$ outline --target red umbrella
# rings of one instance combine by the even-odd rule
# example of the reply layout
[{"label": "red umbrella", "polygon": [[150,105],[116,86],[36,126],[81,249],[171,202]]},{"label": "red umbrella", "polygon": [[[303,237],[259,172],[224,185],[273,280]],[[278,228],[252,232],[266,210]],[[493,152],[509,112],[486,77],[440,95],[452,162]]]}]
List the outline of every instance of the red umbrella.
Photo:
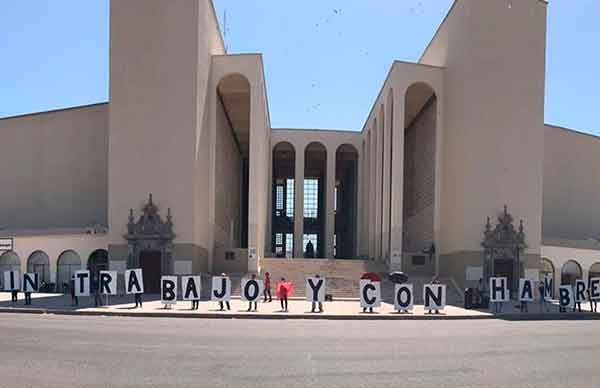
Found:
[{"label": "red umbrella", "polygon": [[372,281],[373,282],[381,282],[381,278],[379,275],[379,274],[372,272],[367,272],[362,275],[360,279],[367,279]]},{"label": "red umbrella", "polygon": [[276,293],[278,298],[281,299],[283,295],[286,295],[288,298],[292,296],[294,291],[294,286],[292,282],[288,281],[281,281],[277,283],[276,289]]}]

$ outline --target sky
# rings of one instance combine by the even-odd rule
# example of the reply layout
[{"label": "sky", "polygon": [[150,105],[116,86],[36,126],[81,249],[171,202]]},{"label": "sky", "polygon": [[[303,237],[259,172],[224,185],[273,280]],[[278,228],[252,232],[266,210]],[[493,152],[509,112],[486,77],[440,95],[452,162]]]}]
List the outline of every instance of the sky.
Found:
[{"label": "sky", "polygon": [[[214,0],[229,53],[263,53],[271,121],[273,128],[317,128],[357,130],[361,129],[394,59],[416,62],[450,7],[452,0]],[[1,0],[0,8],[0,117],[108,101],[109,18],[109,0]],[[600,29],[600,0],[550,0],[548,21],[545,122],[600,135],[600,77],[598,73]]]}]

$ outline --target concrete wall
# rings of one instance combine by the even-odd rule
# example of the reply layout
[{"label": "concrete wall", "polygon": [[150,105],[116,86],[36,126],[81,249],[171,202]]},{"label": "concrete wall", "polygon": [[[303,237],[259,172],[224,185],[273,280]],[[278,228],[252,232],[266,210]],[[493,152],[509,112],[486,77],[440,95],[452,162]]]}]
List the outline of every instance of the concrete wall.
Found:
[{"label": "concrete wall", "polygon": [[544,147],[543,214],[542,233],[545,238],[557,238],[577,240],[584,240],[600,237],[600,138],[592,135],[583,134],[570,130],[546,125],[544,132]]},{"label": "concrete wall", "polygon": [[0,155],[3,172],[0,176],[0,225],[8,230],[23,229],[47,229],[84,227],[96,224],[107,225],[107,167],[108,145],[108,104],[99,104],[88,106],[0,119],[0,130],[2,137],[0,144]]},{"label": "concrete wall", "polygon": [[445,67],[443,144],[441,210],[441,229],[439,247],[442,253],[479,250],[486,216],[495,216],[506,203],[515,218],[524,220],[527,236],[528,252],[539,255],[541,240],[543,156],[543,120],[544,114],[546,3],[538,0],[509,1],[457,0],[455,4],[421,59],[422,63]]}]

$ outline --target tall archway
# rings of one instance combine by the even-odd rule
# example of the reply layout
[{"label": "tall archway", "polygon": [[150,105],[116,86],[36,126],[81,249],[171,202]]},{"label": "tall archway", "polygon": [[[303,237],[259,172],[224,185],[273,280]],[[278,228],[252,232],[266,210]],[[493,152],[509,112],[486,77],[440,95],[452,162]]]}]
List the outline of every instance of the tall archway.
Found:
[{"label": "tall archway", "polygon": [[540,261],[540,263],[539,280],[543,282],[545,278],[551,278],[554,282],[555,278],[555,269],[553,264],[552,261],[545,257],[542,257]]},{"label": "tall archway", "polygon": [[[327,152],[326,148],[322,143],[316,142],[312,142],[305,147],[304,191],[303,195],[304,211],[304,221],[303,251],[305,257],[324,257],[325,253],[325,198],[327,159]],[[314,250],[307,250],[310,242]]]},{"label": "tall archway", "polygon": [[20,271],[21,268],[20,263],[20,259],[17,253],[13,251],[5,251],[0,257],[0,273],[3,273],[5,271]]},{"label": "tall archway", "polygon": [[62,253],[58,258],[57,263],[57,280],[56,284],[58,292],[63,292],[69,287],[71,279],[75,271],[80,270],[82,266],[80,256],[75,251],[71,250],[67,250]]},{"label": "tall archway", "polygon": [[341,144],[336,151],[336,170],[334,203],[335,221],[334,246],[334,256],[337,258],[352,258],[356,255],[357,229],[356,223],[358,208],[357,204],[358,198],[357,188],[359,155],[357,150],[352,144]]},{"label": "tall archway", "polygon": [[27,263],[27,272],[32,273],[37,273],[40,282],[50,283],[50,263],[49,256],[44,252],[39,250],[32,253],[29,257]]},{"label": "tall archway", "polygon": [[600,262],[595,262],[597,263],[592,264],[588,272],[588,280],[594,278],[600,278]]},{"label": "tall archway", "polygon": [[228,195],[216,195],[214,204],[215,216],[215,226],[219,232],[215,234],[215,242],[216,254],[224,260],[225,251],[218,251],[219,247],[236,248],[248,248],[248,238],[250,163],[249,151],[251,138],[250,121],[251,102],[250,98],[251,88],[248,79],[239,73],[235,73],[222,77],[217,86],[217,104],[215,137],[216,149],[220,151],[215,153],[215,193],[228,193]]},{"label": "tall archway", "polygon": [[295,148],[290,142],[280,142],[273,147],[272,156],[272,228],[271,245],[272,251],[276,257],[293,257],[294,227],[295,201]]},{"label": "tall archway", "polygon": [[[422,259],[422,251],[430,250],[434,239],[435,194],[437,118],[438,108],[437,97],[432,87],[424,82],[417,82],[408,87],[405,94],[404,141],[403,202],[403,250],[408,253],[417,253]],[[413,271],[424,274],[431,274],[434,270],[433,254],[427,260],[412,260]]]},{"label": "tall archway", "polygon": [[561,273],[561,284],[566,285],[574,285],[576,280],[583,278],[583,272],[581,266],[577,261],[573,260],[569,260],[562,266]]},{"label": "tall archway", "polygon": [[87,268],[90,272],[92,279],[98,279],[100,271],[108,270],[109,268],[108,258],[108,254],[107,250],[103,249],[97,249],[91,253],[88,259],[87,264]]}]

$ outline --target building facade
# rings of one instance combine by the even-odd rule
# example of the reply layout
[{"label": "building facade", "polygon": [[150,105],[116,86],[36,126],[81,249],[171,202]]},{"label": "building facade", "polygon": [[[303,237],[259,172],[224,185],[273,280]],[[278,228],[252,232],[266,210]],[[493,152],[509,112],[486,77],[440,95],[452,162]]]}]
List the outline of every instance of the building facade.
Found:
[{"label": "building facade", "polygon": [[394,61],[361,132],[271,128],[262,56],[258,54],[227,55],[211,1],[111,0],[110,95],[108,103],[0,119],[0,161],[11,168],[0,176],[1,271],[10,268],[43,273],[42,279],[61,286],[75,268],[112,269],[143,267],[151,289],[156,289],[160,275],[210,272],[257,273],[275,259],[288,259],[291,267],[310,259],[339,259],[372,264],[381,270],[401,270],[414,277],[440,276],[459,288],[491,275],[508,276],[514,288],[519,277],[554,276],[557,284],[600,274],[600,169],[600,138],[544,123],[544,106],[547,2],[539,0],[456,0],[418,62]]}]

